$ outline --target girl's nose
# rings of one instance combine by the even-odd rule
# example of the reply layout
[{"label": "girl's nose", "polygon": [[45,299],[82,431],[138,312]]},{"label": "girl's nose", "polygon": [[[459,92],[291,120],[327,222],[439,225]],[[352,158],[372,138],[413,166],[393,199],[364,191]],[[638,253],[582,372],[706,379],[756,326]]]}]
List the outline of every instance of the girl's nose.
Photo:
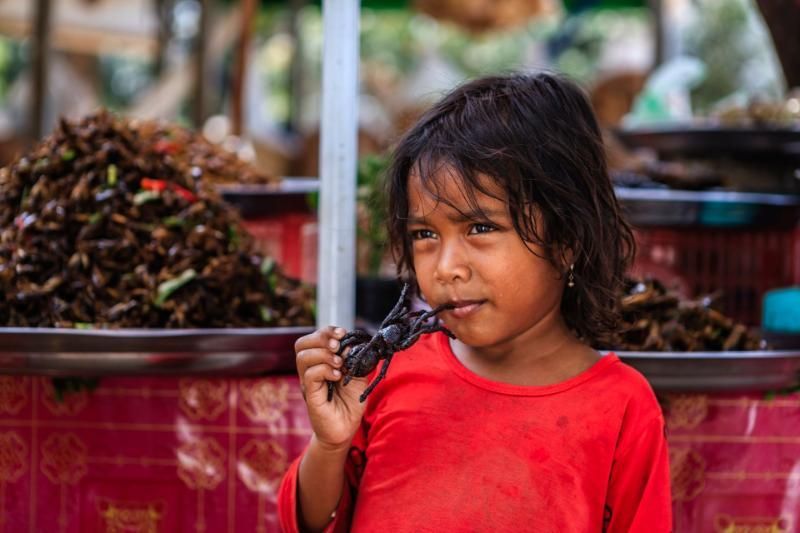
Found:
[{"label": "girl's nose", "polygon": [[467,255],[461,246],[456,242],[446,243],[442,242],[436,268],[435,275],[438,280],[445,283],[451,283],[457,281],[467,282],[471,276],[471,270]]}]

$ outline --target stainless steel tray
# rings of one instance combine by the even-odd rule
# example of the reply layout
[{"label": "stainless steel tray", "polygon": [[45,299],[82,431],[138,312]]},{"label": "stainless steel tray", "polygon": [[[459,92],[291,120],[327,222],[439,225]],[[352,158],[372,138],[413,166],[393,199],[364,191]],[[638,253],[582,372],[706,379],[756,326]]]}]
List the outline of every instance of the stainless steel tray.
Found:
[{"label": "stainless steel tray", "polygon": [[754,391],[777,390],[797,387],[800,376],[800,350],[789,350],[726,352],[616,352],[621,359],[641,372],[656,390],[681,392],[744,391]]},{"label": "stainless steel tray", "polygon": [[670,125],[615,130],[614,132],[621,141],[630,148],[650,148],[662,154],[711,156],[716,155],[723,155],[740,158],[758,155],[767,156],[785,156],[791,158],[800,158],[800,127],[732,127],[700,124]]},{"label": "stainless steel tray", "polygon": [[0,374],[82,375],[188,375],[195,374],[238,375],[294,370],[294,343],[297,338],[314,330],[309,327],[289,327],[285,328],[220,329],[152,329],[80,330],[41,328],[0,328]]},{"label": "stainless steel tray", "polygon": [[688,191],[682,190],[615,187],[615,191],[630,222],[637,226],[669,226],[696,225],[716,227],[793,227],[800,219],[800,196],[776,194],[723,191]]},{"label": "stainless steel tray", "polygon": [[[78,330],[42,328],[0,328],[0,374],[76,375],[85,376],[120,375],[189,375],[208,374],[218,376],[249,375],[273,372],[290,372],[294,370],[294,341],[314,329],[309,327],[282,328],[164,330],[158,329]],[[788,350],[736,352],[616,352],[621,359],[644,374],[657,391],[751,391],[784,389],[796,386],[800,375],[800,349]]]},{"label": "stainless steel tray", "polygon": [[313,212],[307,200],[307,195],[319,191],[320,184],[318,179],[286,177],[279,182],[273,184],[255,185],[235,184],[219,185],[215,187],[225,201],[234,206],[244,218],[255,218],[263,216],[272,216],[284,212]]}]

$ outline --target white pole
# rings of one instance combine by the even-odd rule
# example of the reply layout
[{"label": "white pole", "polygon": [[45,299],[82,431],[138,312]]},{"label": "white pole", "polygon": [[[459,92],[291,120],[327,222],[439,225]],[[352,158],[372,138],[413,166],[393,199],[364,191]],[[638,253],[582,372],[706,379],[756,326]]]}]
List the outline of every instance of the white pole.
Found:
[{"label": "white pole", "polygon": [[355,211],[358,103],[359,24],[360,1],[356,0],[323,0],[323,42],[320,159],[319,249],[317,309],[317,326],[335,325],[351,329],[354,323],[355,307],[355,255],[356,221]]}]

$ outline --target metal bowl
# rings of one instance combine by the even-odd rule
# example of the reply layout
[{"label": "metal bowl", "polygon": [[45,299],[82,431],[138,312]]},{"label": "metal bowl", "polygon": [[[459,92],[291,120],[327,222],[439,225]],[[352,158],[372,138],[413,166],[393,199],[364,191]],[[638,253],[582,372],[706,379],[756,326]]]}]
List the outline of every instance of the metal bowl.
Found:
[{"label": "metal bowl", "polygon": [[0,328],[0,374],[84,375],[192,375],[196,374],[237,375],[292,371],[294,367],[294,341],[314,329],[309,327],[288,327],[284,328],[219,329],[153,329],[79,330],[44,328]]},{"label": "metal bowl", "polygon": [[790,389],[798,386],[800,374],[800,349],[793,350],[778,350],[727,352],[616,352],[620,359],[640,371],[657,391],[692,392],[707,392],[718,391],[741,392]]},{"label": "metal bowl", "polygon": [[722,191],[696,191],[615,187],[615,192],[629,220],[636,226],[697,226],[733,228],[762,227],[790,228],[795,226],[800,218],[800,196],[792,195]]}]

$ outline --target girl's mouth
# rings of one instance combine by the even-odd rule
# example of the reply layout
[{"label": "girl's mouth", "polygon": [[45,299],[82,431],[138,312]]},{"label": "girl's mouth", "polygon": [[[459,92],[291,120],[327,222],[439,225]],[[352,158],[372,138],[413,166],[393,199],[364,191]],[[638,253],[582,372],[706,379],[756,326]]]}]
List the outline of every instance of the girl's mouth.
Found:
[{"label": "girl's mouth", "polygon": [[476,312],[484,302],[483,300],[464,300],[462,301],[451,301],[450,304],[455,307],[447,312],[454,317],[460,319],[468,317]]}]

